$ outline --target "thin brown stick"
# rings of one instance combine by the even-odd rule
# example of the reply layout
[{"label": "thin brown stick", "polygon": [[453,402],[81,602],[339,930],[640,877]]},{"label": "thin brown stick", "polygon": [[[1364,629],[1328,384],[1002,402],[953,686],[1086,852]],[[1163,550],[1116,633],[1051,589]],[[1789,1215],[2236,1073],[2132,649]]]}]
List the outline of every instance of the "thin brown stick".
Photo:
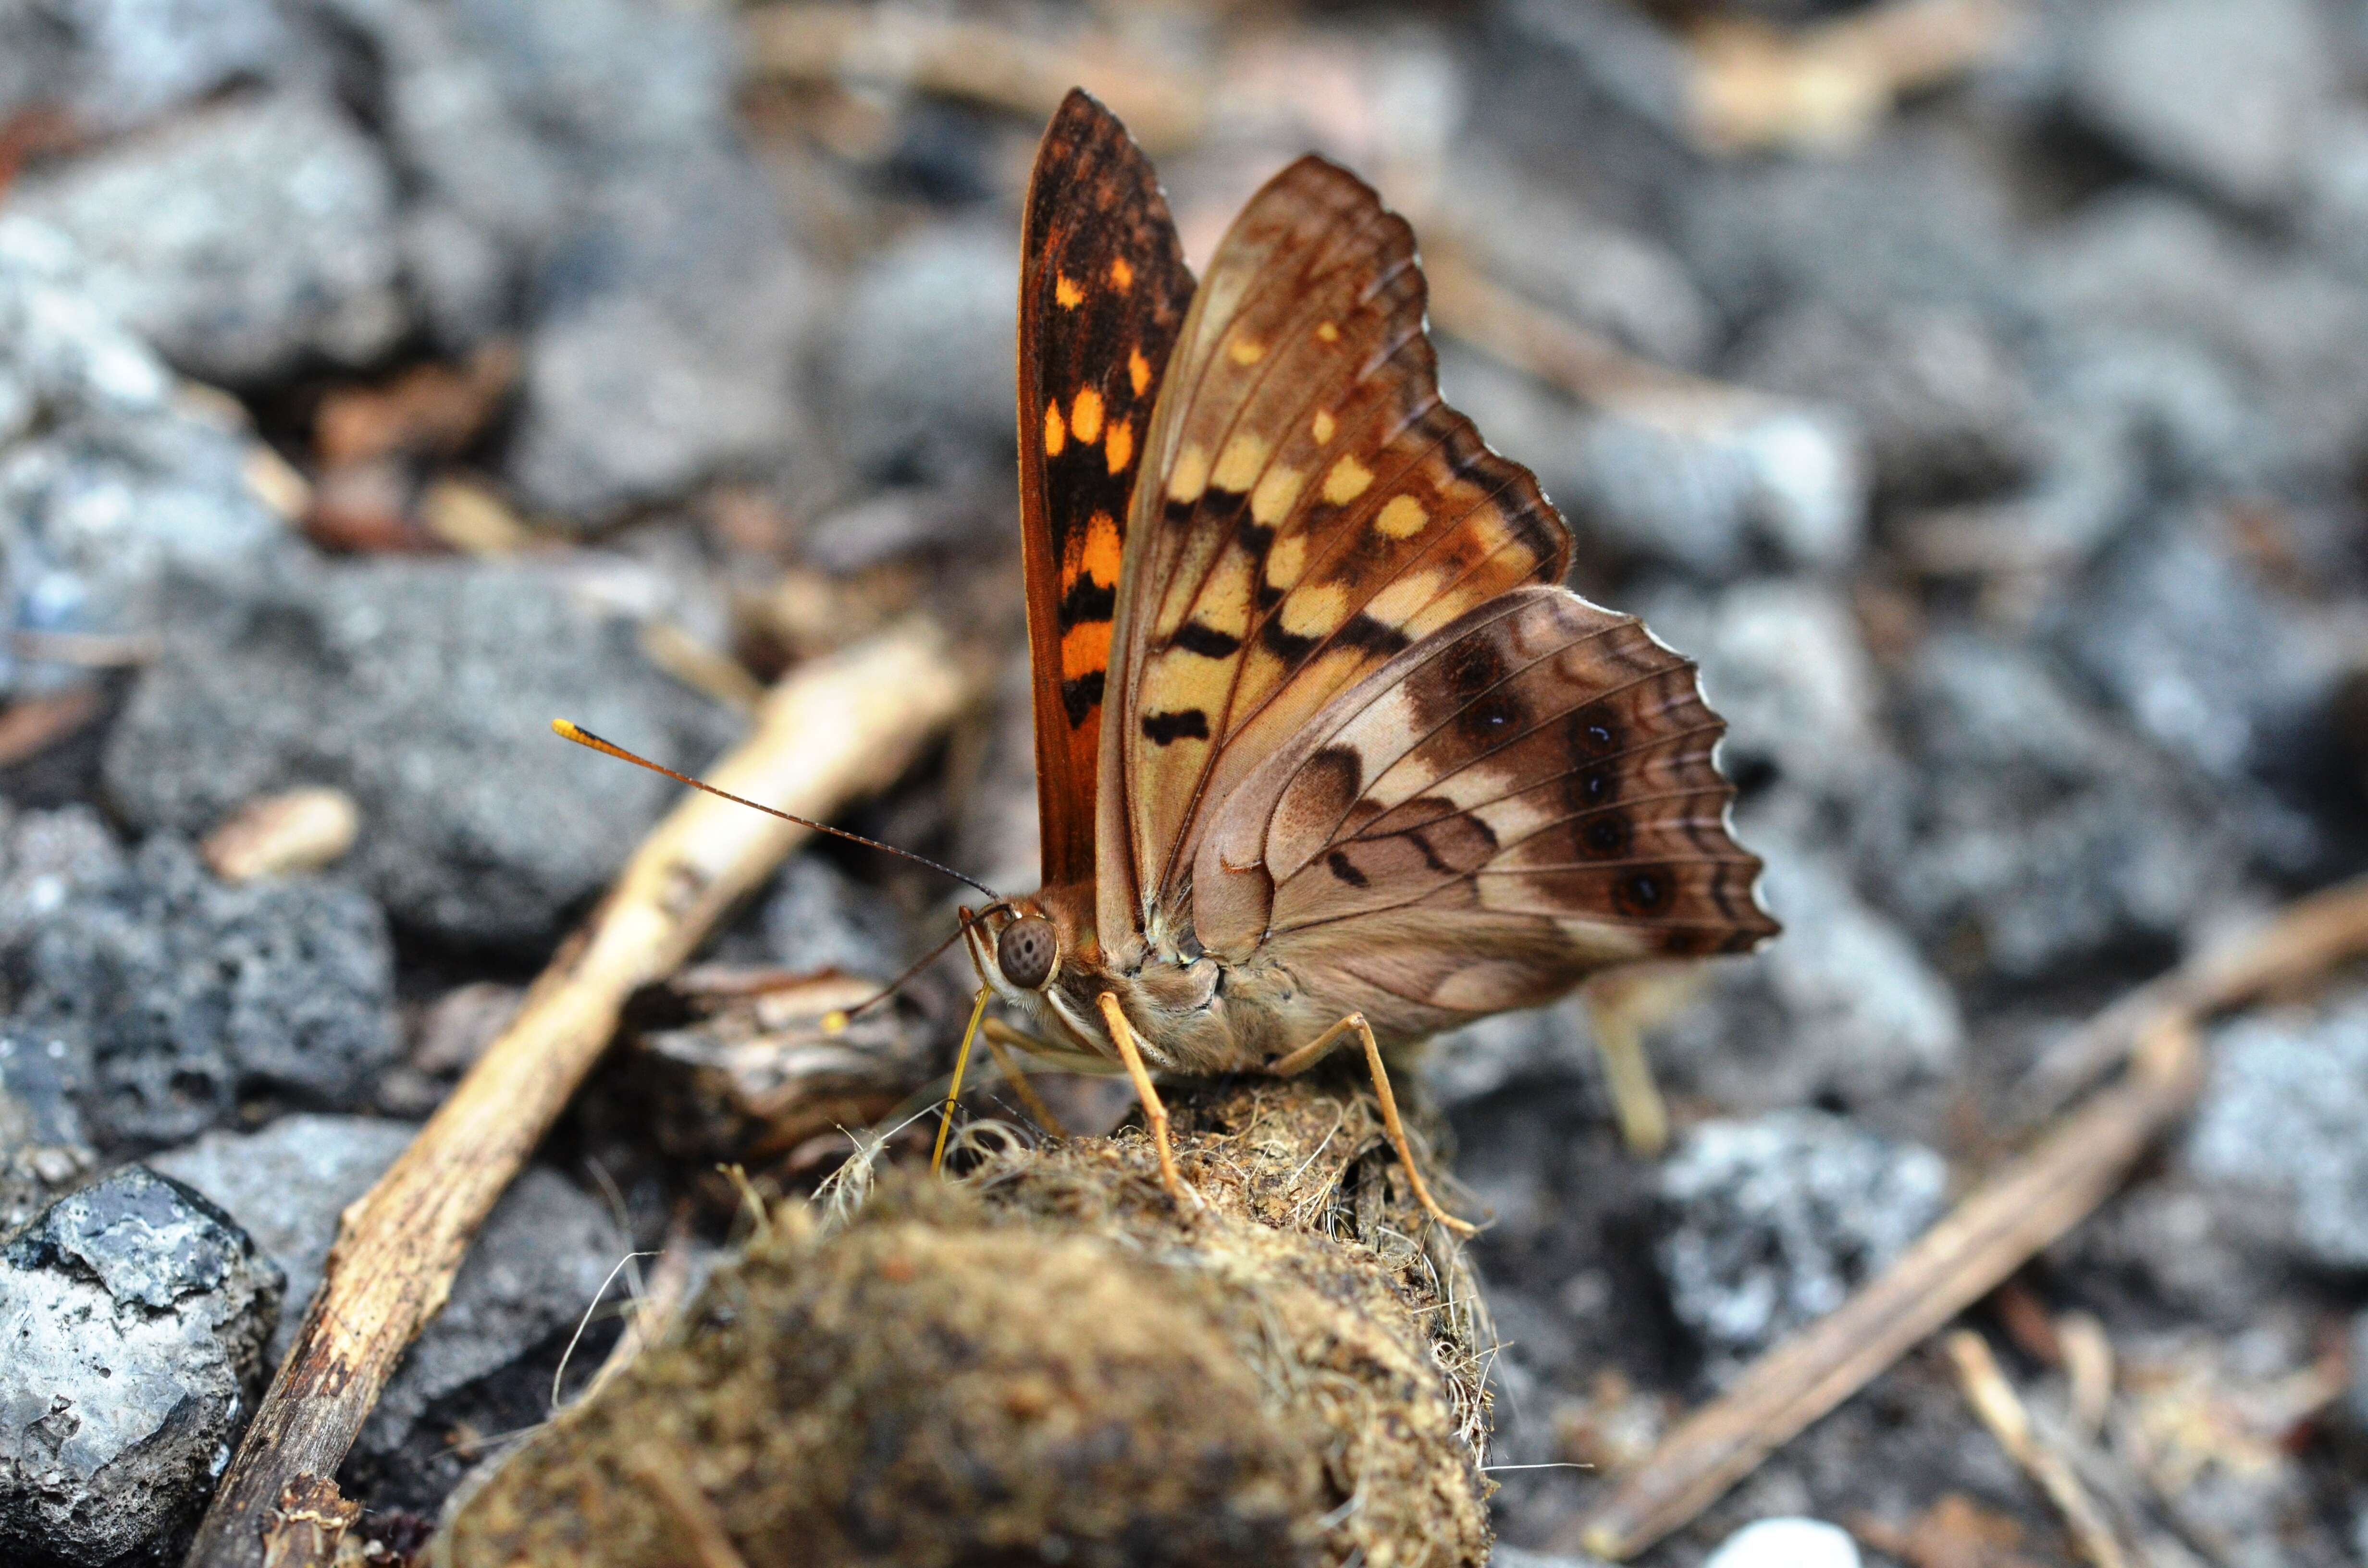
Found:
[{"label": "thin brown stick", "polygon": [[2028,1410],[1998,1366],[1986,1340],[1968,1329],[1950,1333],[1945,1343],[1969,1404],[2000,1445],[2058,1508],[2082,1556],[2097,1568],[2127,1568],[2129,1559],[2106,1516],[2084,1486],[2066,1456],[2053,1449],[2034,1429]]},{"label": "thin brown stick", "polygon": [[304,1476],[292,1483],[282,1494],[263,1535],[264,1568],[298,1568],[304,1564],[333,1562],[347,1533],[363,1512],[359,1503],[346,1499],[334,1481],[319,1476]]},{"label": "thin brown stick", "polygon": [[1783,1444],[1836,1406],[2092,1210],[2165,1127],[2187,1110],[2201,1083],[2201,1051],[2192,1028],[2161,1028],[2143,1044],[2127,1078],[2101,1092],[2034,1148],[1981,1186],[1884,1272],[1838,1310],[1760,1358],[1725,1395],[1685,1419],[1577,1529],[1578,1544],[1604,1558],[1627,1558],[1682,1526]]},{"label": "thin brown stick", "polygon": [[1208,95],[1197,83],[1099,34],[1065,40],[1034,38],[989,22],[959,20],[901,6],[772,5],[752,10],[744,24],[749,66],[756,74],[792,81],[864,81],[962,98],[1041,120],[1049,119],[1071,87],[1081,85],[1109,105],[1144,145],[1155,151],[1187,144],[1198,136],[1208,116]]},{"label": "thin brown stick", "polygon": [[[636,850],[606,899],[554,958],[509,1024],[377,1186],[346,1211],[323,1283],[202,1523],[188,1560],[191,1568],[260,1568],[264,1528],[285,1489],[307,1477],[333,1477],[405,1347],[441,1304],[474,1232],[607,1045],[627,997],[681,966],[732,906],[769,874],[808,830],[700,793],[683,799]],[[934,629],[916,622],[789,676],[771,693],[746,739],[712,773],[723,787],[807,814],[828,813],[851,797],[885,785],[908,766],[928,736],[967,700],[970,682]]]}]

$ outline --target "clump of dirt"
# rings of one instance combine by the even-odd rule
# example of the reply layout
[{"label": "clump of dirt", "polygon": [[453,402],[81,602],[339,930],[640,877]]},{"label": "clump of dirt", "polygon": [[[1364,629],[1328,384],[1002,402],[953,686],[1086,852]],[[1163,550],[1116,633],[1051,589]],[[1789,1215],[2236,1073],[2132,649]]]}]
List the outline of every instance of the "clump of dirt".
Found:
[{"label": "clump of dirt", "polygon": [[841,1225],[818,1207],[785,1206],[739,1262],[721,1272],[667,1337],[592,1399],[557,1418],[458,1507],[434,1554],[446,1568],[563,1562],[625,1568],[779,1562],[806,1564],[1340,1565],[1479,1568],[1490,1549],[1480,1452],[1488,1416],[1479,1378],[1492,1335],[1463,1263],[1410,1199],[1364,1093],[1340,1079],[1222,1083],[1185,1091],[1176,1104],[1178,1157],[1203,1206],[1179,1213],[1159,1187],[1151,1150],[1139,1131],[1032,1147],[980,1131],[958,1183],[891,1171]]}]

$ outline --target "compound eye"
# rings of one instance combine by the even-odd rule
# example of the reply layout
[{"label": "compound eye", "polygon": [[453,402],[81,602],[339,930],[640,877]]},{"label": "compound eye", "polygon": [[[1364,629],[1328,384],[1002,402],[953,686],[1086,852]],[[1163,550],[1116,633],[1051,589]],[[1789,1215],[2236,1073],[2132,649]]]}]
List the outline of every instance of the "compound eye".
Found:
[{"label": "compound eye", "polygon": [[997,941],[997,963],[1006,978],[1016,986],[1028,991],[1042,988],[1050,979],[1058,956],[1058,939],[1052,921],[1034,915],[1019,918],[1002,931]]}]

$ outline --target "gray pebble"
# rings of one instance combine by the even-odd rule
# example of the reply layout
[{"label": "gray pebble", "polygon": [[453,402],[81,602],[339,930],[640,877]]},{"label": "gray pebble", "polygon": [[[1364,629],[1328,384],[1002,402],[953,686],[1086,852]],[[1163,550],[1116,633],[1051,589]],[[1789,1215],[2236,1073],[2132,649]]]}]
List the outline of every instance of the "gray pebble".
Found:
[{"label": "gray pebble", "polygon": [[2368,1146],[2360,1134],[2368,1122],[2368,998],[2355,994],[2315,1015],[2290,1013],[2248,1017],[2221,1029],[2213,1041],[2213,1070],[2187,1143],[2186,1162],[2205,1183],[2229,1185],[2278,1199],[2276,1241],[2298,1260],[2345,1271],[2368,1267]]},{"label": "gray pebble", "polygon": [[117,726],[106,756],[107,783],[126,814],[138,823],[202,832],[250,797],[300,784],[331,784],[349,791],[362,806],[363,835],[347,863],[399,924],[457,942],[491,942],[526,949],[551,939],[567,912],[603,885],[676,789],[656,777],[569,748],[550,735],[549,721],[562,715],[678,767],[702,765],[729,735],[725,715],[655,671],[639,653],[630,621],[572,593],[565,579],[526,564],[386,560],[299,570],[233,591],[191,580],[179,585],[171,654],[147,669]]},{"label": "gray pebble", "polygon": [[217,106],[24,182],[10,197],[13,209],[68,233],[84,253],[90,290],[182,369],[203,380],[228,384],[254,383],[293,370],[309,356],[361,365],[392,345],[407,324],[399,290],[393,179],[377,150],[336,108],[307,92],[291,92]]},{"label": "gray pebble", "polygon": [[0,1546],[13,1563],[103,1568],[169,1551],[176,1535],[192,1524],[249,1413],[265,1369],[262,1351],[281,1294],[281,1276],[225,1215],[186,1187],[135,1165],[63,1199],[0,1252]]},{"label": "gray pebble", "polygon": [[1907,1247],[1941,1212],[1946,1197],[1947,1167],[1930,1149],[1877,1139],[1841,1118],[1819,1112],[1785,1111],[1746,1121],[1713,1121],[1690,1129],[1663,1168],[1659,1186],[1668,1221],[1655,1252],[1676,1312],[1711,1354],[1714,1373],[1831,1311]]}]

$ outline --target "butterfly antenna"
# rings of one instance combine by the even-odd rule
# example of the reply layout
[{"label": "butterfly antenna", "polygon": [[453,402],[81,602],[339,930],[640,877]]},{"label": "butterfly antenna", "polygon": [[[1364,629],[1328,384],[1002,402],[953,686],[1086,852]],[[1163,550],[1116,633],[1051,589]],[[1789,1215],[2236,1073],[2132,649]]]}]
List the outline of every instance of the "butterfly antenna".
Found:
[{"label": "butterfly antenna", "polygon": [[680,783],[809,829],[905,858],[962,882],[1000,903],[1002,896],[977,880],[921,855],[742,797],[639,755],[595,734],[564,719],[553,719],[552,727],[562,738],[662,775]]}]

